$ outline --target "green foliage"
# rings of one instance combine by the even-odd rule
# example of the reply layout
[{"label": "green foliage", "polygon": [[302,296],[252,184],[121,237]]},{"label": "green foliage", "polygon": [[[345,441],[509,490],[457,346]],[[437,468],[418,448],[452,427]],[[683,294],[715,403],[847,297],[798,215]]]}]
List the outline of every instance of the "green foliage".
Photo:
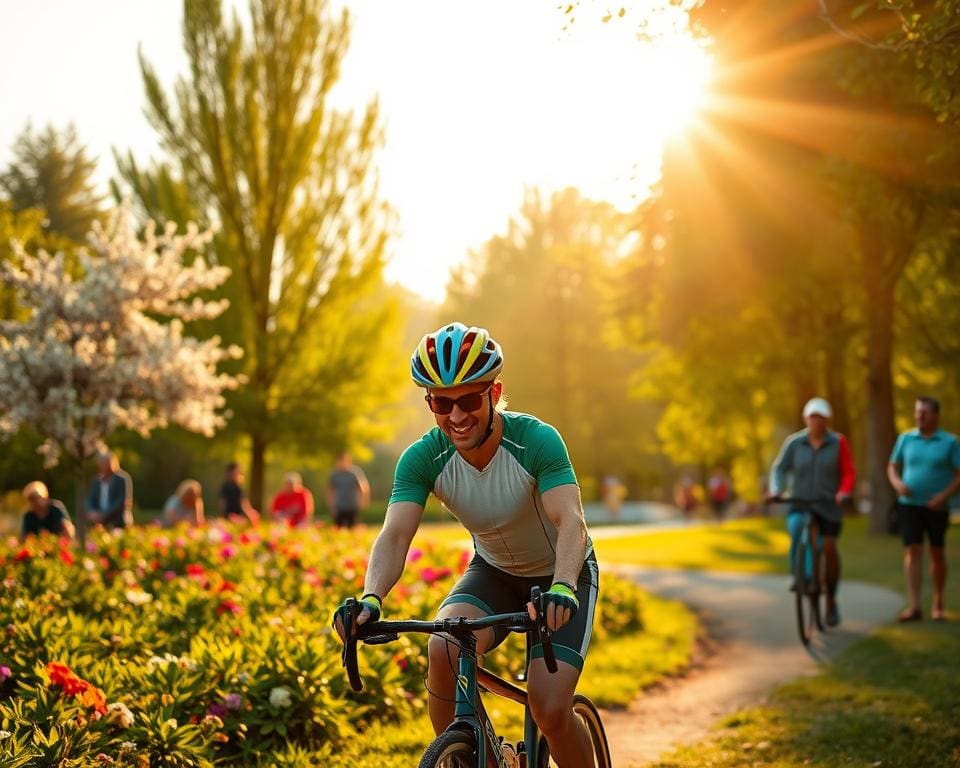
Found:
[{"label": "green foliage", "polygon": [[245,349],[242,369],[249,383],[230,398],[233,432],[248,435],[252,456],[250,496],[261,507],[266,452],[289,457],[312,453],[331,455],[342,448],[389,437],[392,418],[389,406],[403,382],[397,304],[386,295],[382,280],[389,211],[378,200],[373,160],[382,140],[378,106],[373,100],[359,116],[332,108],[328,96],[338,79],[349,39],[349,15],[333,11],[324,0],[255,1],[250,5],[250,26],[223,15],[220,0],[185,0],[184,37],[191,75],[177,81],[171,101],[146,58],[140,57],[150,120],[158,133],[166,161],[145,170],[130,157],[117,157],[123,179],[145,212],[163,221],[185,216],[218,227],[214,248],[219,262],[234,270],[224,292],[232,306],[210,330]]},{"label": "green foliage", "polygon": [[[125,765],[207,766],[217,763],[256,765],[275,753],[279,764],[306,765],[326,755],[353,755],[367,730],[393,725],[408,731],[424,716],[425,640],[406,636],[391,645],[364,647],[359,657],[366,690],[354,695],[340,666],[340,645],[329,627],[331,613],[344,596],[359,593],[373,532],[313,528],[294,532],[284,527],[239,530],[224,524],[202,529],[135,528],[118,535],[95,530],[80,553],[47,536],[0,550],[0,660],[11,672],[0,681],[0,729],[11,735],[0,739],[0,763],[95,764],[96,754],[105,753]],[[388,616],[426,619],[433,613],[467,563],[466,553],[452,547],[419,542],[386,606]],[[604,575],[595,644],[598,649],[639,633],[647,607],[642,595],[627,583]],[[519,672],[524,653],[515,645],[491,653],[489,662],[504,672]],[[70,691],[50,663],[63,665],[103,701]],[[649,639],[657,648],[667,641]]]},{"label": "green foliage", "polygon": [[43,211],[43,228],[48,233],[57,235],[74,244],[83,244],[93,222],[100,217],[100,198],[96,192],[92,178],[96,166],[95,161],[87,157],[85,147],[81,145],[75,128],[72,124],[62,131],[58,131],[51,125],[37,135],[29,124],[17,139],[13,147],[13,158],[7,169],[0,174],[0,185],[15,212],[34,210]]},{"label": "green foliage", "polygon": [[614,472],[633,480],[640,476],[642,457],[655,449],[648,435],[654,419],[653,408],[630,398],[627,383],[640,358],[635,351],[627,348],[611,323],[618,263],[629,243],[629,220],[608,204],[582,199],[574,189],[553,194],[548,202],[532,191],[505,235],[492,238],[474,255],[471,263],[453,274],[443,316],[488,328],[505,351],[504,381],[510,409],[530,412],[559,428],[582,480]]}]

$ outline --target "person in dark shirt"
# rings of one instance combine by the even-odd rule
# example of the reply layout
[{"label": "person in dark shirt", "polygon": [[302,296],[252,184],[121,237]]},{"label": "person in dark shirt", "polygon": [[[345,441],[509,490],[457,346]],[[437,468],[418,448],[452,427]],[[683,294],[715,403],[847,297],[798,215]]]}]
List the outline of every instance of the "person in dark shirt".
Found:
[{"label": "person in dark shirt", "polygon": [[63,503],[59,500],[50,498],[46,485],[40,481],[32,481],[26,485],[22,493],[29,506],[28,511],[24,514],[21,541],[25,540],[29,535],[38,535],[44,531],[70,539],[74,537],[74,527]]},{"label": "person in dark shirt", "polygon": [[238,463],[232,462],[226,466],[226,478],[220,489],[219,496],[219,505],[221,514],[232,521],[237,522],[246,520],[253,524],[259,523],[260,514],[250,503],[246,497],[242,487],[244,479],[244,474]]}]

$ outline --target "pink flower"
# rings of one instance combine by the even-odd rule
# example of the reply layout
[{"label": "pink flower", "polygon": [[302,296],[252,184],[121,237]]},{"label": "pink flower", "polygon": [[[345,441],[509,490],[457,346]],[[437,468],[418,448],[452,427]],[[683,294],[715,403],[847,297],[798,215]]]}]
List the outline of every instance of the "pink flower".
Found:
[{"label": "pink flower", "polygon": [[408,554],[407,559],[407,563],[413,563],[417,561],[422,558],[423,554],[423,550],[419,549],[411,549]]},{"label": "pink flower", "polygon": [[12,672],[8,666],[4,665],[0,665],[0,683],[4,682],[11,676]]},{"label": "pink flower", "polygon": [[177,576],[176,572],[171,570],[166,570],[163,575],[163,577],[166,581],[170,581],[176,578]]},{"label": "pink flower", "polygon": [[224,696],[223,703],[227,710],[231,710],[235,711],[241,708],[243,701],[242,696],[237,693],[229,693]]},{"label": "pink flower", "polygon": [[226,545],[221,548],[219,553],[221,558],[225,560],[233,557],[236,553],[236,548],[230,545]]}]

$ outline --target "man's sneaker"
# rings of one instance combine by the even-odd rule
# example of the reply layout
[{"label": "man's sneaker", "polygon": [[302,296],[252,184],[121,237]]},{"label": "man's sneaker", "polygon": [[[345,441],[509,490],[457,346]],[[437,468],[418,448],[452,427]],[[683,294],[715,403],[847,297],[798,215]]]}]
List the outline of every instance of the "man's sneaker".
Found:
[{"label": "man's sneaker", "polygon": [[838,606],[835,604],[827,610],[826,622],[828,626],[833,627],[837,626],[840,622],[840,618]]}]

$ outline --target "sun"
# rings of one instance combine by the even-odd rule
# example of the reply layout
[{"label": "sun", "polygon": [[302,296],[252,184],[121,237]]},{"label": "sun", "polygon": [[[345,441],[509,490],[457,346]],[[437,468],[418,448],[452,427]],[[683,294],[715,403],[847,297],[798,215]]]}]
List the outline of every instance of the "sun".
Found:
[{"label": "sun", "polygon": [[666,33],[650,41],[640,41],[633,35],[610,35],[605,28],[579,39],[576,52],[579,71],[575,91],[576,106],[565,116],[566,129],[571,135],[585,138],[577,144],[578,152],[566,160],[580,177],[577,186],[590,195],[613,202],[621,209],[632,209],[659,178],[661,160],[665,145],[695,125],[708,103],[713,59],[702,46],[685,32]]}]

